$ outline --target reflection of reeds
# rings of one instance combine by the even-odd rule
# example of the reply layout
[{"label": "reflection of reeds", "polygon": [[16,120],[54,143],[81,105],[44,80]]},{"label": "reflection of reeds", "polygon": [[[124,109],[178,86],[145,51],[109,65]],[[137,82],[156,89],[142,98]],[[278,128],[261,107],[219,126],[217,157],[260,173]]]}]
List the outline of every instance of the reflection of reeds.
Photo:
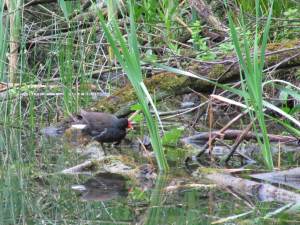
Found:
[{"label": "reflection of reeds", "polygon": [[[149,102],[156,112],[155,106],[147,89],[145,85],[144,85],[140,62],[137,37],[136,34],[136,30],[134,18],[134,11],[132,3],[130,1],[130,28],[128,32],[128,42],[127,44],[115,19],[111,20],[111,27],[109,28],[104,19],[101,13],[100,16],[100,22],[101,24],[107,39],[118,61],[126,73],[134,89],[137,96],[142,110],[146,119],[147,125],[151,139],[151,143],[155,152],[156,157],[160,170],[166,171],[168,168],[167,162],[165,158],[159,133],[157,121],[151,115],[148,104]],[[158,112],[156,114],[156,119],[159,120]]]}]

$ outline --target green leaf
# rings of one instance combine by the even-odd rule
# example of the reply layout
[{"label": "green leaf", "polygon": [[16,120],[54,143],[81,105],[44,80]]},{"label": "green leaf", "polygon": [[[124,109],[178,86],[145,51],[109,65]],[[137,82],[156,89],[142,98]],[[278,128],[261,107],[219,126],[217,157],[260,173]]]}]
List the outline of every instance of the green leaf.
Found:
[{"label": "green leaf", "polygon": [[[146,120],[147,125],[150,136],[152,146],[154,150],[157,162],[160,170],[163,171],[168,171],[168,165],[164,154],[157,124],[157,120],[161,121],[160,120],[157,111],[149,93],[146,87],[143,83],[143,79],[142,72],[140,64],[140,60],[137,37],[136,32],[136,28],[134,18],[134,1],[129,1],[130,21],[130,27],[125,27],[125,31],[127,32],[127,35],[123,36],[123,33],[121,32],[116,20],[113,16],[111,19],[111,26],[109,27],[106,23],[101,11],[99,11],[99,17],[100,23],[102,27],[107,40],[111,47],[118,61],[122,67],[131,83],[136,94],[142,111]],[[153,118],[148,104],[149,102],[156,113],[156,118]]]},{"label": "green leaf", "polygon": [[144,118],[143,114],[139,113],[140,114],[136,114],[133,118],[130,119],[135,122],[140,122],[144,120]]},{"label": "green leaf", "polygon": [[138,103],[133,105],[130,107],[130,110],[135,111],[142,110],[142,106]]},{"label": "green leaf", "polygon": [[66,20],[69,20],[69,14],[65,0],[59,0],[58,3],[59,1],[59,5],[61,9],[63,12],[64,16]]},{"label": "green leaf", "polygon": [[182,126],[181,128],[174,128],[166,132],[165,133],[165,134],[162,139],[163,146],[164,145],[175,145],[179,142],[178,141],[182,135],[184,130],[183,130]]}]

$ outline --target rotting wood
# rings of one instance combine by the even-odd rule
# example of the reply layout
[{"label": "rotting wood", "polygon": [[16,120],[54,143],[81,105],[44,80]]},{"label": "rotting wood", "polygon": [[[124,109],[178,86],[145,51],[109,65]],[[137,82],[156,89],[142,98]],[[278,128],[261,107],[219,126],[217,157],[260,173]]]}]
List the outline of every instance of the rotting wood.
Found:
[{"label": "rotting wood", "polygon": [[[154,94],[157,101],[158,101],[167,96],[178,95],[191,92],[191,89],[200,92],[208,92],[213,89],[213,85],[204,80],[192,78],[185,76],[169,72],[160,72],[143,81],[152,94]],[[196,75],[204,76],[209,79],[222,83],[236,80],[240,78],[239,67],[236,57],[232,56],[223,59],[222,61],[206,62],[192,61],[188,67],[184,70],[194,73]],[[295,40],[291,41],[287,41],[280,43],[273,43],[268,45],[266,56],[265,69],[276,65],[276,69],[296,67],[300,65],[300,57],[299,53],[300,45],[300,40]],[[130,83],[123,88],[116,91],[109,97],[99,100],[94,106],[94,110],[112,112],[119,116],[123,116],[127,115],[131,112],[130,107],[136,103],[136,97]],[[287,62],[286,59],[290,59]]]},{"label": "rotting wood", "polygon": [[[241,134],[244,131],[240,130],[227,130],[223,132],[218,131],[208,132],[202,132],[198,134],[188,137],[184,138],[182,142],[187,143],[195,141],[206,141],[209,139],[210,135],[219,137],[220,138],[224,140],[234,140],[238,138]],[[268,134],[268,136],[271,142],[277,142],[286,143],[284,142],[293,143],[297,143],[299,139],[296,138],[292,136],[284,136],[280,135]],[[255,140],[258,138],[257,137],[256,133],[252,132],[248,132],[243,138],[245,140]],[[261,137],[263,135],[261,134],[257,134]]]}]

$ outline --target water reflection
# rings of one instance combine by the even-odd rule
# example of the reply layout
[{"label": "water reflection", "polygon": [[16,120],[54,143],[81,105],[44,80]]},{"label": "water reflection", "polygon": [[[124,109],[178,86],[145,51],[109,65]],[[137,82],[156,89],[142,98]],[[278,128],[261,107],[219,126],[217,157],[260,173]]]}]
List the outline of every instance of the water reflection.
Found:
[{"label": "water reflection", "polygon": [[[149,190],[153,188],[155,184],[156,175],[153,165],[145,164],[132,171],[123,171],[119,170],[118,172],[122,173],[122,172],[127,174],[127,176],[115,173],[107,172],[98,173],[84,182],[83,184],[73,185],[71,187],[72,189],[80,192],[80,196],[81,200],[88,201],[96,200],[97,201],[106,201],[114,198],[121,197],[127,197],[128,193],[134,188],[138,188],[142,192]],[[88,168],[92,165],[88,164]]]},{"label": "water reflection", "polygon": [[100,201],[106,201],[115,198],[119,196],[123,197],[127,197],[129,189],[126,184],[128,180],[123,176],[118,174],[108,173],[98,173],[93,177],[89,179],[81,185],[73,185],[72,188],[74,190],[80,191],[80,195],[82,200],[89,201],[93,200]]},{"label": "water reflection", "polygon": [[[236,224],[244,219],[251,222],[278,208],[279,203],[261,202],[252,199],[251,204],[245,200],[236,198],[224,189],[208,188],[204,185],[187,185],[193,182],[192,178],[187,174],[172,167],[172,174],[168,176],[162,174],[155,178],[148,175],[155,175],[154,167],[141,166],[136,170],[132,170],[132,174],[117,174],[111,171],[108,173],[94,172],[95,176],[91,177],[80,175],[68,175],[59,173],[65,169],[81,163],[87,158],[64,143],[39,137],[17,130],[5,129],[0,135],[0,196],[2,203],[0,207],[0,224],[118,224],[209,224],[220,219],[243,213],[255,209],[254,213],[248,214],[246,218],[240,218]],[[124,159],[128,161],[132,153],[132,149],[122,149],[122,154],[127,155]],[[259,224],[275,224],[279,219],[279,215],[268,223],[264,221]],[[299,215],[293,215],[294,224],[300,221]],[[83,185],[77,187],[78,192],[70,189],[73,184]],[[111,165],[115,165],[116,161],[110,160]],[[184,182],[173,182],[184,178]],[[142,165],[146,160],[137,161]],[[205,182],[199,178],[198,184]],[[78,193],[81,197],[82,201],[78,197]],[[108,158],[103,160],[109,162]]]}]

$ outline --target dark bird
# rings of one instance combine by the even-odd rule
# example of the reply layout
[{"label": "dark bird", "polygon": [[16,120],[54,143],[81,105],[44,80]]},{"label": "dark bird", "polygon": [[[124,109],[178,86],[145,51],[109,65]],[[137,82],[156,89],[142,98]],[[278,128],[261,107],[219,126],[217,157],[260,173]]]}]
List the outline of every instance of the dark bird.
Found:
[{"label": "dark bird", "polygon": [[115,142],[119,143],[126,135],[126,129],[132,128],[131,122],[126,118],[118,118],[112,114],[100,112],[90,112],[82,110],[78,114],[70,116],[69,118],[65,120],[56,128],[51,127],[44,129],[44,133],[54,137],[53,133],[60,134],[75,133],[71,131],[80,130],[83,135],[91,137],[94,140],[96,140],[101,143],[111,143]]},{"label": "dark bird", "polygon": [[102,143],[107,142],[120,142],[126,135],[126,128],[132,128],[131,122],[126,118],[118,118],[111,114],[99,112],[89,112],[81,110],[79,115],[77,115],[72,124],[72,127],[77,127],[82,130],[84,134],[90,135],[93,139],[98,141]]}]

